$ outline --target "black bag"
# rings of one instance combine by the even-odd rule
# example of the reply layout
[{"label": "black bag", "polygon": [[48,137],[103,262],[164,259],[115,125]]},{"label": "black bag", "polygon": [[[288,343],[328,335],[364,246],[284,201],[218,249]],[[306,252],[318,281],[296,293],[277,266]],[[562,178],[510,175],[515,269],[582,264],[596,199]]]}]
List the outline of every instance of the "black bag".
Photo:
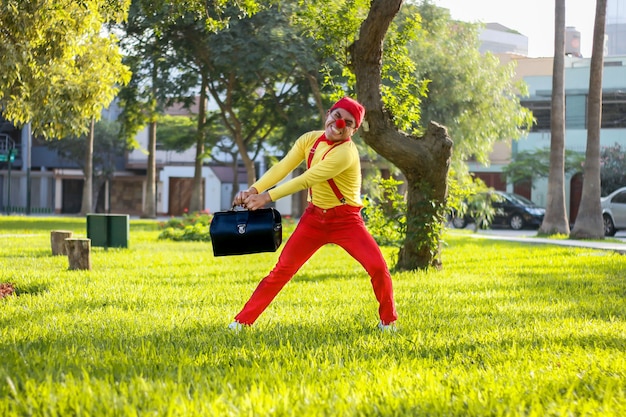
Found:
[{"label": "black bag", "polygon": [[265,252],[275,252],[282,242],[282,226],[280,213],[271,207],[257,210],[232,210],[214,213],[209,230],[212,242],[214,256],[238,255]]}]

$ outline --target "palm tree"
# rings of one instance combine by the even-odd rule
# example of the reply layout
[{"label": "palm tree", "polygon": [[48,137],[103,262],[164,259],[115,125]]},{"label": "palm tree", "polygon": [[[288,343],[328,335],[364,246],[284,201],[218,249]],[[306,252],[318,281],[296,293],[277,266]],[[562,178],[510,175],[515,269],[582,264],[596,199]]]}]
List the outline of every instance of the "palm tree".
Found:
[{"label": "palm tree", "polygon": [[565,0],[555,0],[555,40],[552,85],[550,167],[548,181],[548,192],[545,217],[539,230],[540,234],[563,234],[568,235],[570,231],[566,210],[565,197],[564,176],[565,154],[565,114],[564,81],[565,33]]},{"label": "palm tree", "polygon": [[607,0],[597,0],[592,50],[587,111],[587,139],[585,163],[583,172],[584,178],[580,206],[574,228],[572,232],[572,237],[598,239],[604,237],[604,229],[600,202],[601,192],[600,169],[600,134],[602,110],[602,92],[603,56]]}]

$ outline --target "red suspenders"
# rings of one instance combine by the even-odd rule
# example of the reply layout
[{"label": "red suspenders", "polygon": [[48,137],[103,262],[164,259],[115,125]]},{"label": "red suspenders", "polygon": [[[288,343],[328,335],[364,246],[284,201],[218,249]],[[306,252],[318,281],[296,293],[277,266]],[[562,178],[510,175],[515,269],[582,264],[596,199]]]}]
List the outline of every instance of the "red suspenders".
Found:
[{"label": "red suspenders", "polygon": [[[342,204],[345,204],[345,199],[337,186],[332,178],[327,180],[331,188],[338,199]],[[307,162],[307,169],[309,169],[318,144],[326,137],[323,133],[317,140],[314,144],[310,151]],[[328,153],[336,146],[348,141],[350,139],[346,139],[346,140],[333,144],[324,154],[322,157],[322,161]],[[310,196],[312,201],[312,189],[309,189]]]}]

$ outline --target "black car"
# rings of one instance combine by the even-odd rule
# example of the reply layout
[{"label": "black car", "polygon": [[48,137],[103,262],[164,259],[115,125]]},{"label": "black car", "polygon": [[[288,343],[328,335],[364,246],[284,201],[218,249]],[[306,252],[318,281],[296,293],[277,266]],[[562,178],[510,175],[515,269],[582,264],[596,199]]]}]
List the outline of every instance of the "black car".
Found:
[{"label": "black car", "polygon": [[[489,200],[495,212],[492,223],[493,226],[500,226],[509,227],[515,230],[520,230],[526,228],[538,228],[542,223],[545,213],[545,209],[537,205],[528,199],[517,194],[498,191],[489,191],[490,196]],[[471,215],[471,209],[468,212],[464,217],[452,216],[451,222],[455,228],[465,228],[468,223],[475,222]]]}]

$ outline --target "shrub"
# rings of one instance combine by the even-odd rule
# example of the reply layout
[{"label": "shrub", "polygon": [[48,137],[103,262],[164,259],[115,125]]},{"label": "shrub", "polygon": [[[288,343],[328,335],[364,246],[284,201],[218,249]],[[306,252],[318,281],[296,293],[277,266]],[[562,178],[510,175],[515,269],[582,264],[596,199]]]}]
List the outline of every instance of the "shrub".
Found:
[{"label": "shrub", "polygon": [[619,143],[615,143],[615,145],[603,147],[601,151],[601,192],[604,197],[622,186],[626,186],[626,153]]},{"label": "shrub", "polygon": [[177,241],[210,241],[209,227],[213,216],[206,210],[201,212],[185,213],[182,218],[172,218],[165,222],[160,224],[162,231],[159,235],[158,239],[167,239]]},{"label": "shrub", "polygon": [[398,192],[398,188],[403,182],[392,178],[388,179],[384,179],[379,176],[373,179],[372,198],[364,198],[364,205],[363,216],[368,229],[378,244],[384,246],[389,246],[400,248],[404,241],[406,234],[406,202],[404,196]]}]

